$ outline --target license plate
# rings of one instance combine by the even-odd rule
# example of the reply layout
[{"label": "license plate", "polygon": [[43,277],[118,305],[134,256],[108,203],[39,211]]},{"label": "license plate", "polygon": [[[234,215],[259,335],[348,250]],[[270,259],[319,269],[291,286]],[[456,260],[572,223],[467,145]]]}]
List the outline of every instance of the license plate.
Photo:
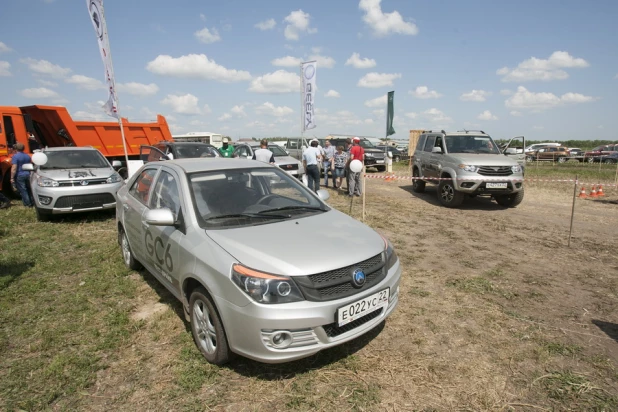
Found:
[{"label": "license plate", "polygon": [[384,163],[384,160],[383,159],[381,160],[376,160],[376,163],[382,163],[380,164]]},{"label": "license plate", "polygon": [[486,183],[486,188],[489,189],[505,189],[508,187],[508,183]]},{"label": "license plate", "polygon": [[341,327],[374,311],[388,306],[389,292],[388,288],[372,295],[347,305],[338,309],[337,314],[338,326]]}]

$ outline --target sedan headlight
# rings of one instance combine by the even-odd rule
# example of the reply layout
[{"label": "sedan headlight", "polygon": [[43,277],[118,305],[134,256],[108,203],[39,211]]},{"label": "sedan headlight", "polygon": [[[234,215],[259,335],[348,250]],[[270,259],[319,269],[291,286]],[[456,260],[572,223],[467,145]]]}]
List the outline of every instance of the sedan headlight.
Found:
[{"label": "sedan headlight", "polygon": [[37,182],[38,186],[43,187],[58,187],[59,183],[55,180],[52,179],[39,176],[37,179]]},{"label": "sedan headlight", "polygon": [[118,173],[114,172],[111,176],[106,179],[106,183],[117,183],[122,181],[122,179],[120,175]]},{"label": "sedan headlight", "polygon": [[460,163],[459,168],[462,169],[468,172],[476,172],[479,170],[479,166],[461,164]]},{"label": "sedan headlight", "polygon": [[232,268],[232,279],[238,287],[258,303],[273,304],[295,302],[304,300],[302,294],[291,278],[283,276],[270,274],[261,272],[251,269],[239,264],[235,264]]},{"label": "sedan headlight", "polygon": [[385,249],[384,251],[387,270],[390,270],[395,264],[398,260],[398,256],[389,240],[382,236],[381,236],[383,240],[385,245]]},{"label": "sedan headlight", "polygon": [[513,173],[518,173],[522,172],[522,167],[519,165],[514,165],[516,166],[512,166],[511,169]]}]

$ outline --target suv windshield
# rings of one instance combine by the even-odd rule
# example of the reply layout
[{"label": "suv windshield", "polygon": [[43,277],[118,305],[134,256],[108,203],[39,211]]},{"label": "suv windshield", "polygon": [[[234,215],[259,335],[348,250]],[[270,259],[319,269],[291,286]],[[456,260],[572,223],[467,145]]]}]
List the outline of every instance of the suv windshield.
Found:
[{"label": "suv windshield", "polygon": [[193,173],[189,175],[195,210],[201,227],[209,229],[217,229],[264,224],[279,220],[284,220],[322,212],[330,210],[318,200],[306,187],[283,171],[273,168],[247,168],[245,169],[227,170]]},{"label": "suv windshield", "polygon": [[106,159],[96,150],[64,150],[60,151],[46,151],[47,162],[39,167],[43,170],[48,169],[65,169],[88,168],[106,168],[110,166]]},{"label": "suv windshield", "polygon": [[369,148],[369,149],[376,148],[370,141],[365,139],[361,139],[360,142],[360,146],[366,149]]},{"label": "suv windshield", "polygon": [[495,142],[488,136],[458,135],[445,135],[446,149],[448,153],[461,153],[494,154],[500,154],[499,150]]},{"label": "suv windshield", "polygon": [[214,147],[203,144],[183,144],[175,146],[175,158],[189,158],[212,157],[218,157],[220,156],[218,152]]}]

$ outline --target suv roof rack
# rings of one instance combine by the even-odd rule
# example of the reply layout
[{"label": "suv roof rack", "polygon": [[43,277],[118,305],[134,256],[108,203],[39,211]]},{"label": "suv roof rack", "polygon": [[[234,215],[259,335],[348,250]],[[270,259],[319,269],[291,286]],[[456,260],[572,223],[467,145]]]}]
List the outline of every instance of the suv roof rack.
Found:
[{"label": "suv roof rack", "polygon": [[447,133],[443,130],[423,130],[422,133],[440,133],[445,134]]},{"label": "suv roof rack", "polygon": [[482,130],[470,130],[464,129],[462,130],[457,131],[460,132],[466,132],[464,133],[473,132],[479,132],[485,134],[487,134]]}]

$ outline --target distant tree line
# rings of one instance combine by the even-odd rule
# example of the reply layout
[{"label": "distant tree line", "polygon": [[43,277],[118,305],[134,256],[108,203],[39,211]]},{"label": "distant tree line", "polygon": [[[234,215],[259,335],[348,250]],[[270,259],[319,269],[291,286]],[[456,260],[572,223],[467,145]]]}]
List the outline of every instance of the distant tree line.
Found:
[{"label": "distant tree line", "polygon": [[[563,141],[555,140],[538,140],[540,141],[526,139],[526,147],[533,144],[546,143],[550,143],[552,142],[559,143],[563,146],[571,148],[580,148],[584,150],[593,148],[597,146],[612,144],[618,144],[618,141],[606,140],[567,140]],[[508,140],[505,139],[496,140],[497,144],[508,143]]]}]

